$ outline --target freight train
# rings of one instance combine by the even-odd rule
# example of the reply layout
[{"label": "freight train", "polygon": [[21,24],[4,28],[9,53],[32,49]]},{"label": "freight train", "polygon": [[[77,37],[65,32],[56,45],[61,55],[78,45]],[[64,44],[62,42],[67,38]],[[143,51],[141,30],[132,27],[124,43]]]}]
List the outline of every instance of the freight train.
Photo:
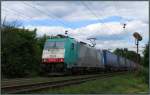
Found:
[{"label": "freight train", "polygon": [[120,56],[114,54],[106,50],[95,49],[88,44],[80,41],[75,40],[74,38],[63,36],[59,36],[56,38],[51,38],[46,40],[43,51],[42,58],[42,65],[45,71],[51,73],[55,72],[56,73],[88,73],[92,72],[111,71],[115,71],[132,70],[136,70],[138,66],[136,63],[130,60]]}]

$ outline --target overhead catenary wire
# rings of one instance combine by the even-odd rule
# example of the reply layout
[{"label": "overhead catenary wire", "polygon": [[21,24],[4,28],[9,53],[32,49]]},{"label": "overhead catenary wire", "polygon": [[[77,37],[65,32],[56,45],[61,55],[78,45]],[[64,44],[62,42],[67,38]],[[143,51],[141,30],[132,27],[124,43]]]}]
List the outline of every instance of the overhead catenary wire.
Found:
[{"label": "overhead catenary wire", "polygon": [[[1,9],[7,12],[12,12],[13,14],[18,16],[18,15],[23,18],[25,18],[29,20],[29,17],[31,20],[31,17],[23,15],[23,14],[15,10],[10,9],[8,8],[4,8],[6,9]],[[8,17],[8,16],[7,15],[7,17]]]},{"label": "overhead catenary wire", "polygon": [[[116,2],[115,1],[111,4],[113,5],[112,8],[114,8],[115,13],[119,16],[121,14],[117,11],[116,6]],[[101,10],[100,14],[101,16],[104,12],[104,10]],[[123,20],[120,22],[120,26],[121,25],[121,23]],[[127,25],[125,23],[122,24],[123,26],[124,24]],[[124,30],[125,32],[125,28],[123,28]],[[112,26],[111,24],[110,27]],[[109,5],[108,4],[108,6],[109,6]],[[102,13],[101,14],[101,12],[102,12]]]},{"label": "overhead catenary wire", "polygon": [[14,17],[16,14],[16,19],[13,20],[9,22],[8,20],[7,22],[7,18],[12,19],[11,16],[10,16],[6,14],[7,15],[3,14],[4,18],[1,19],[3,19],[3,23],[2,26],[9,25],[17,27],[19,27],[24,23],[20,22],[19,23],[19,19],[23,19],[26,20],[24,19],[29,20],[29,18],[27,18],[27,17],[23,15],[18,13],[18,12],[11,10],[7,11],[9,10],[3,9],[2,8],[3,12],[5,12],[3,11],[10,13],[10,11],[13,15]]},{"label": "overhead catenary wire", "polygon": [[[81,4],[83,4],[89,11],[91,13],[97,18],[98,22],[103,23],[103,25],[107,27],[113,32],[114,31],[111,26],[107,26],[104,22],[101,22],[101,21],[97,15],[97,14],[94,13],[91,8],[82,1],[81,0]],[[106,31],[101,30],[104,32]]]},{"label": "overhead catenary wire", "polygon": [[[91,6],[90,7],[82,1],[81,2],[98,19],[98,21],[100,21],[96,13],[96,14],[92,11]],[[125,20],[121,20],[120,23],[121,24],[121,22],[124,22],[123,24],[124,26],[123,26],[123,31],[125,31],[125,29],[126,27],[125,26],[126,26]],[[120,15],[120,13],[118,13],[118,11],[116,10],[116,7],[115,4],[114,5],[113,8],[115,9],[117,15]],[[111,26],[106,26],[112,30],[111,28],[110,28]],[[104,13],[104,10],[101,10],[101,12],[100,13],[103,12]],[[104,24],[105,25],[105,23]],[[116,2],[115,2],[116,3]]]},{"label": "overhead catenary wire", "polygon": [[59,19],[58,22],[64,26],[66,26],[71,27],[69,25],[59,20],[61,19],[59,18],[55,15],[50,14],[41,10],[42,9],[37,8],[36,5],[32,6],[32,5],[25,2],[23,2],[24,4],[36,10],[40,13],[42,13],[51,18],[55,18]]},{"label": "overhead catenary wire", "polygon": [[[118,12],[119,8],[117,8],[117,4],[116,6],[117,1],[114,1],[113,4],[115,6],[113,6],[118,16],[123,16],[119,13],[121,12]],[[121,19],[120,24],[122,25],[126,24],[127,26],[127,21],[129,20],[122,18],[121,17],[122,21]]]},{"label": "overhead catenary wire", "polygon": [[100,23],[103,23],[103,25],[104,25],[110,29],[112,32],[113,30],[111,26],[111,28],[105,24],[106,23],[102,22],[101,21],[97,15],[97,14],[94,13],[88,5],[83,2],[85,1],[81,1],[81,4],[85,6],[91,14],[93,14],[97,19]]},{"label": "overhead catenary wire", "polygon": [[[122,20],[120,22],[121,25],[123,25],[123,30],[124,32],[127,32],[126,27],[128,22],[128,19],[122,18]],[[116,4],[117,2],[114,2],[113,4],[116,11],[118,15],[120,15],[121,16],[120,12],[119,13],[116,7],[118,6]],[[133,47],[128,47],[128,48],[133,48]],[[127,40],[130,41],[130,39]],[[143,48],[142,46],[141,48]],[[135,47],[134,47],[135,48]]]},{"label": "overhead catenary wire", "polygon": [[[25,14],[24,13],[13,9],[12,11],[16,11],[17,13],[22,14],[22,15],[31,19],[33,19],[33,17]],[[7,8],[10,10],[12,9]]]}]

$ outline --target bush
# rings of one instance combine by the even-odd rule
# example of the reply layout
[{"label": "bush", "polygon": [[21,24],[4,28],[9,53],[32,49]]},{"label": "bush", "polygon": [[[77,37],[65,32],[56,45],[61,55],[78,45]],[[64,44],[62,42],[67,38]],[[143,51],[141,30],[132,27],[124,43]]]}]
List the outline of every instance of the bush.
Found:
[{"label": "bush", "polygon": [[39,74],[40,65],[41,59],[41,50],[38,44],[37,45],[36,30],[30,31],[26,29],[21,29],[14,27],[4,26],[1,33],[2,35],[2,42],[1,40],[2,45],[1,49],[2,49],[1,55],[2,61],[1,60],[2,72],[2,77],[6,77],[11,78],[20,77],[35,76]]},{"label": "bush", "polygon": [[144,82],[148,84],[149,82],[149,69],[147,68],[142,68],[139,73],[139,75],[143,80]]}]

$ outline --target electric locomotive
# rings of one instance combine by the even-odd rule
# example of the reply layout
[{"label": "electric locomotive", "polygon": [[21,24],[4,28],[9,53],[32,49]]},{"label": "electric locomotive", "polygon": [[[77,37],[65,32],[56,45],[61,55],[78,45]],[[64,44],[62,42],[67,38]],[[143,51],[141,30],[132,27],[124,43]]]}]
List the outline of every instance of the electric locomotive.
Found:
[{"label": "electric locomotive", "polygon": [[46,40],[42,56],[42,63],[44,67],[44,69],[48,72],[63,72],[76,73],[92,71],[98,70],[102,70],[104,69],[103,58],[100,50],[97,50],[89,45],[83,42],[79,42],[77,41],[73,38],[64,36],[65,37],[59,37],[58,35],[58,38],[51,38]]}]

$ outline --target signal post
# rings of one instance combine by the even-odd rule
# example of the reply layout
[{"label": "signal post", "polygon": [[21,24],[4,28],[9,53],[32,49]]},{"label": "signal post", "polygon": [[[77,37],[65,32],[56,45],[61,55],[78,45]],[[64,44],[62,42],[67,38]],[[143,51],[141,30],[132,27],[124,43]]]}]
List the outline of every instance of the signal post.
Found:
[{"label": "signal post", "polygon": [[139,63],[139,61],[138,50],[139,46],[138,48],[139,42],[140,41],[142,40],[142,36],[138,33],[136,32],[134,33],[133,34],[133,35],[136,41],[135,42],[137,43],[135,43],[137,46],[137,63]]}]

